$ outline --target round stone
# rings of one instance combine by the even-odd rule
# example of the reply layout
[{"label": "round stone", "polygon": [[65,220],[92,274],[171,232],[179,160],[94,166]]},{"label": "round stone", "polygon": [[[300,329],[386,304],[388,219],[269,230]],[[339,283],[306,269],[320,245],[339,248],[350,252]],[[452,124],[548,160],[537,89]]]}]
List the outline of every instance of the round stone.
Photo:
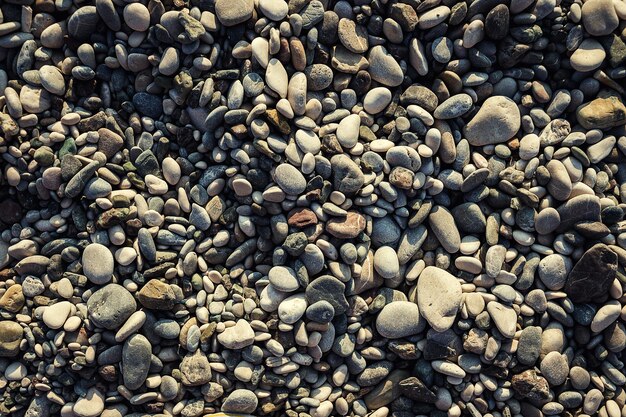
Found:
[{"label": "round stone", "polygon": [[370,90],[365,96],[363,100],[363,107],[366,112],[370,114],[377,114],[381,112],[388,106],[392,99],[392,95],[389,89],[385,87],[377,87]]},{"label": "round stone", "polygon": [[288,195],[298,195],[305,191],[306,185],[306,181],[302,173],[292,165],[284,163],[275,168],[274,179],[279,187]]},{"label": "round stone", "polygon": [[90,318],[96,326],[111,330],[119,328],[135,311],[137,306],[134,298],[130,292],[123,287],[117,284],[109,284],[95,292],[90,296],[87,302],[87,308]]},{"label": "round stone", "polygon": [[570,64],[576,71],[585,72],[593,71],[594,70],[601,66],[606,56],[606,53],[601,44],[597,40],[590,38],[583,40],[583,41],[570,57]]},{"label": "round stone", "polygon": [[222,404],[221,410],[226,413],[254,413],[258,404],[258,399],[254,392],[246,389],[236,389],[229,394]]},{"label": "round stone", "polygon": [[381,336],[392,339],[402,338],[414,335],[423,331],[425,327],[425,321],[421,318],[419,309],[417,304],[407,301],[394,301],[384,306],[376,319],[376,329]]},{"label": "round stone", "polygon": [[395,250],[388,246],[384,246],[377,249],[374,256],[374,267],[378,273],[384,278],[388,279],[395,278],[399,274],[400,270],[398,256]]},{"label": "round stone", "polygon": [[292,268],[281,266],[275,266],[270,269],[268,275],[269,281],[277,290],[285,292],[293,292],[299,288],[299,283],[295,272]]},{"label": "round stone", "polygon": [[516,103],[508,97],[502,96],[494,96],[488,98],[482,105],[477,113],[468,123],[464,129],[464,134],[471,145],[476,146],[492,145],[505,142],[512,138],[520,128],[521,124],[521,115]]},{"label": "round stone", "polygon": [[67,22],[68,33],[74,38],[78,40],[86,40],[90,38],[92,34],[97,32],[97,25],[99,21],[99,17],[95,6],[83,6],[74,11],[70,16]]},{"label": "round stone", "polygon": [[88,279],[95,284],[100,285],[107,283],[111,280],[114,270],[114,257],[110,250],[104,245],[96,243],[92,243],[87,246],[83,252],[82,258],[83,272]]},{"label": "round stone", "polygon": [[218,20],[225,26],[234,26],[244,22],[251,18],[254,10],[254,4],[252,0],[217,0],[215,3],[215,10]]},{"label": "round stone", "polygon": [[123,12],[124,21],[131,29],[139,32],[143,32],[147,30],[150,26],[150,14],[148,8],[141,3],[137,2],[126,5]]}]

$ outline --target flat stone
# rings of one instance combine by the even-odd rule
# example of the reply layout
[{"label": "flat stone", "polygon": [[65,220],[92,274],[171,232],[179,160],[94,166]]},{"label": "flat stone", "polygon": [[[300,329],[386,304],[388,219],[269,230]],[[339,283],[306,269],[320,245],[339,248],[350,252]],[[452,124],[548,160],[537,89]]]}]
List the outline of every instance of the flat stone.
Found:
[{"label": "flat stone", "polygon": [[376,319],[376,329],[381,336],[391,339],[396,339],[411,336],[419,333],[423,331],[425,327],[425,321],[421,318],[419,309],[417,304],[407,301],[395,301],[388,304],[381,310]]},{"label": "flat stone", "polygon": [[572,263],[570,258],[559,254],[551,254],[542,259],[539,264],[537,271],[541,280],[548,289],[555,291],[562,289],[565,285],[565,283],[572,268]]},{"label": "flat stone", "polygon": [[232,391],[224,401],[221,408],[223,412],[230,413],[254,413],[258,404],[258,399],[254,392],[246,389],[237,389]]},{"label": "flat stone", "polygon": [[218,342],[228,349],[241,349],[252,344],[254,341],[255,334],[248,321],[241,319],[237,321],[236,326],[229,327],[217,336]]},{"label": "flat stone", "polygon": [[87,308],[90,320],[99,327],[111,330],[119,328],[135,311],[137,306],[134,298],[130,292],[120,285],[116,284],[109,284],[104,287],[94,292],[87,301]]},{"label": "flat stone", "polygon": [[348,308],[348,303],[344,293],[345,291],[345,284],[337,279],[329,275],[323,275],[310,282],[305,291],[306,297],[309,304],[312,304],[322,300],[328,302],[333,306],[336,315],[343,314]]},{"label": "flat stone", "polygon": [[564,290],[573,302],[578,303],[594,302],[608,294],[610,288],[615,278],[617,269],[617,255],[604,244],[599,243],[587,250],[570,271],[566,281]]},{"label": "flat stone", "polygon": [[430,212],[428,219],[430,227],[437,238],[446,251],[450,253],[455,253],[459,251],[461,240],[459,232],[456,226],[454,218],[448,209],[442,206],[435,206]]},{"label": "flat stone", "polygon": [[487,304],[487,310],[492,320],[501,334],[507,338],[513,338],[516,331],[517,319],[517,315],[512,307],[509,307],[495,301],[492,301]]},{"label": "flat stone", "polygon": [[570,64],[576,71],[585,72],[592,71],[600,67],[606,57],[606,53],[601,44],[597,40],[590,38],[583,40],[579,46],[570,57]]},{"label": "flat stone", "polygon": [[95,243],[90,244],[84,249],[82,257],[83,272],[91,282],[97,285],[105,284],[111,280],[114,270],[114,260],[113,255],[107,247],[101,244]]},{"label": "flat stone", "polygon": [[523,329],[520,336],[516,353],[518,361],[524,365],[530,366],[534,365],[539,358],[541,347],[541,339],[542,329],[538,326],[530,326]]},{"label": "flat stone", "polygon": [[500,96],[494,96],[487,99],[482,105],[477,113],[468,123],[464,129],[464,136],[472,146],[477,146],[491,145],[505,142],[512,138],[520,128],[521,122],[521,115],[516,103],[508,97]]},{"label": "flat stone", "polygon": [[370,73],[372,79],[388,87],[395,87],[400,85],[404,79],[404,75],[402,69],[398,63],[387,51],[383,46],[377,45],[370,49],[367,60],[369,64],[368,72]]},{"label": "flat stone", "polygon": [[78,417],[97,417],[101,415],[105,406],[105,398],[104,394],[94,387],[91,387],[87,392],[85,396],[79,398],[74,404],[72,408],[73,413]]},{"label": "flat stone", "polygon": [[600,36],[609,35],[619,26],[619,19],[611,0],[590,0],[582,4],[582,20],[586,31],[593,36]]},{"label": "flat stone", "polygon": [[540,363],[540,369],[542,374],[552,386],[563,384],[566,380],[569,373],[569,368],[566,357],[559,352],[554,351],[547,354]]},{"label": "flat stone", "polygon": [[274,174],[274,179],[279,187],[286,193],[290,195],[297,195],[303,193],[306,187],[306,180],[299,170],[293,166],[287,163],[283,163],[276,167]]},{"label": "flat stone", "polygon": [[67,301],[62,301],[51,305],[45,308],[42,318],[43,322],[51,329],[58,329],[62,327],[67,319],[71,313],[73,305]]},{"label": "flat stone", "polygon": [[433,114],[435,118],[445,120],[460,117],[469,111],[473,105],[473,100],[468,94],[462,93],[450,97],[438,105]]},{"label": "flat stone", "polygon": [[217,0],[215,3],[215,10],[218,20],[225,26],[234,26],[244,22],[251,18],[254,10],[254,4],[252,0]]},{"label": "flat stone", "polygon": [[292,268],[281,266],[274,266],[269,270],[268,277],[270,282],[277,290],[285,292],[291,292],[297,290],[299,287],[299,283],[295,272]]},{"label": "flat stone", "polygon": [[461,304],[462,298],[462,293],[461,286],[457,278],[446,271],[435,267],[429,266],[424,269],[418,278],[417,287],[417,303],[419,307],[420,313],[428,322],[432,328],[439,332],[442,332],[452,327]]},{"label": "flat stone", "polygon": [[150,343],[146,337],[140,334],[133,334],[125,341],[122,353],[122,374],[125,387],[131,390],[135,390],[141,387],[146,380],[151,364],[152,348]]}]

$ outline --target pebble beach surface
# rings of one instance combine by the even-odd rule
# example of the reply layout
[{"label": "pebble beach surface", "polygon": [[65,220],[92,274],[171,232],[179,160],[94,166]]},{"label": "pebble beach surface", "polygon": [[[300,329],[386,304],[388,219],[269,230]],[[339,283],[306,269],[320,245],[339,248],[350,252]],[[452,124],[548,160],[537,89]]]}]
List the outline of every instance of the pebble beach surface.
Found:
[{"label": "pebble beach surface", "polygon": [[543,417],[626,416],[626,105],[626,0],[0,0],[0,416],[23,417],[331,417]]}]

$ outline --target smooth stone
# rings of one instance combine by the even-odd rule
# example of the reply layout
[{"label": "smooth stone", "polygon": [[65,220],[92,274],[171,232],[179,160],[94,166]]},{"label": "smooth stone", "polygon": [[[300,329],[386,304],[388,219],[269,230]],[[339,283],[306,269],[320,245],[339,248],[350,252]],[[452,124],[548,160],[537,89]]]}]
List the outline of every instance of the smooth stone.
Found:
[{"label": "smooth stone", "polygon": [[227,349],[241,349],[252,344],[255,336],[254,332],[247,320],[239,319],[235,326],[229,327],[217,336],[218,342]]},{"label": "smooth stone", "polygon": [[336,131],[336,135],[339,142],[345,149],[351,149],[357,144],[359,136],[359,130],[361,121],[359,115],[355,114],[352,114],[344,118],[340,121]]},{"label": "smooth stone", "polygon": [[560,254],[553,254],[547,256],[540,261],[537,271],[541,280],[548,289],[555,291],[562,289],[565,285],[569,273],[572,268],[572,262],[570,258]]},{"label": "smooth stone", "polygon": [[53,66],[49,65],[43,65],[39,70],[41,81],[42,86],[49,92],[56,95],[63,95],[65,92],[65,81],[63,75],[59,69]]},{"label": "smooth stone", "polygon": [[541,339],[542,329],[538,326],[530,326],[523,329],[518,342],[518,346],[516,354],[518,360],[521,364],[529,366],[534,365],[539,358],[541,351]]},{"label": "smooth stone", "polygon": [[296,291],[299,287],[299,282],[295,272],[292,268],[281,266],[275,266],[270,269],[268,275],[269,281],[277,290],[285,292],[291,292]]},{"label": "smooth stone", "polygon": [[459,232],[456,226],[454,218],[448,209],[442,206],[435,206],[430,212],[428,219],[431,229],[445,250],[449,253],[455,253],[459,251],[461,240]]},{"label": "smooth stone", "polygon": [[278,93],[281,98],[287,98],[289,78],[286,71],[284,67],[280,61],[275,58],[271,58],[267,66],[266,71],[265,81],[268,87],[269,87],[277,93]]},{"label": "smooth stone", "polygon": [[473,100],[468,94],[462,93],[450,97],[438,105],[433,114],[435,118],[445,120],[460,117],[469,111],[473,105]]},{"label": "smooth stone", "polygon": [[254,2],[251,0],[216,0],[215,5],[215,12],[218,19],[223,25],[228,27],[237,25],[246,21],[252,17],[254,10]]},{"label": "smooth stone", "polygon": [[20,89],[20,101],[24,109],[25,110],[30,113],[37,114],[49,110],[52,104],[50,93],[44,89],[26,84]]},{"label": "smooth stone", "polygon": [[551,385],[560,385],[565,382],[569,373],[569,368],[566,357],[559,352],[554,351],[547,354],[542,360],[540,364],[540,369],[542,374]]},{"label": "smooth stone", "polygon": [[592,302],[606,296],[615,278],[618,264],[618,256],[604,244],[598,243],[586,251],[570,271],[566,281],[564,290],[572,301],[576,303],[581,303]]},{"label": "smooth stone", "polygon": [[394,249],[388,246],[382,246],[376,250],[374,257],[374,267],[378,274],[387,279],[395,278],[400,273],[400,267],[397,253]]},{"label": "smooth stone", "polygon": [[366,112],[373,115],[382,112],[390,103],[392,99],[392,93],[388,88],[384,87],[377,87],[372,89],[367,92],[363,99],[363,107]]},{"label": "smooth stone", "polygon": [[254,413],[258,404],[258,399],[254,392],[246,389],[236,389],[229,394],[224,401],[221,407],[222,411],[226,413]]},{"label": "smooth stone", "polygon": [[535,217],[535,229],[539,234],[546,235],[556,230],[560,224],[560,217],[559,212],[555,209],[551,207],[547,207],[539,212]]},{"label": "smooth stone", "polygon": [[134,298],[130,292],[120,285],[116,284],[109,284],[104,287],[94,292],[87,301],[87,309],[89,313],[89,319],[99,327],[111,330],[119,328],[136,310],[137,305]]},{"label": "smooth stone", "polygon": [[90,38],[92,34],[96,32],[97,25],[100,19],[98,15],[96,7],[92,6],[84,6],[78,8],[72,13],[67,21],[67,29],[70,36],[78,40],[86,40]]},{"label": "smooth stone", "polygon": [[487,310],[492,320],[501,334],[507,338],[513,338],[516,331],[517,319],[517,315],[512,307],[509,307],[495,301],[492,301],[487,304]]},{"label": "smooth stone", "polygon": [[611,300],[598,309],[590,325],[590,330],[595,333],[599,333],[608,327],[618,319],[620,315],[622,306],[619,301],[615,300]]},{"label": "smooth stone", "polygon": [[302,173],[296,168],[288,163],[284,163],[277,166],[274,172],[274,179],[279,187],[286,193],[290,195],[298,195],[305,191],[306,185],[306,181]]},{"label": "smooth stone", "polygon": [[477,146],[492,145],[505,142],[512,138],[520,128],[521,124],[521,116],[517,104],[509,98],[504,96],[494,96],[488,98],[482,105],[477,113],[468,123],[464,129],[464,135],[472,146]]},{"label": "smooth stone", "polygon": [[90,281],[97,285],[101,285],[110,281],[114,272],[114,257],[110,250],[104,245],[96,243],[89,244],[84,250],[82,257],[83,272]]},{"label": "smooth stone", "polygon": [[402,69],[398,63],[387,51],[383,46],[377,45],[370,49],[367,60],[369,64],[368,72],[370,73],[372,79],[388,87],[397,87],[402,83],[404,76]]},{"label": "smooth stone", "polygon": [[279,304],[278,309],[278,315],[281,321],[288,324],[293,324],[297,322],[304,314],[307,309],[307,302],[306,298],[304,294],[295,294],[295,295],[288,297]]},{"label": "smooth stone", "polygon": [[147,378],[151,363],[152,351],[152,347],[148,339],[144,336],[140,334],[133,334],[125,341],[122,352],[122,374],[125,387],[131,390],[136,390],[141,387]]},{"label": "smooth stone", "polygon": [[97,388],[93,387],[87,391],[85,395],[77,399],[72,408],[73,414],[78,417],[97,417],[101,415],[104,410],[105,404],[105,396]]},{"label": "smooth stone", "polygon": [[442,332],[448,329],[453,325],[462,302],[462,293],[461,286],[457,278],[446,271],[432,266],[428,266],[423,270],[418,279],[416,291],[417,291],[417,302],[421,314],[428,322],[433,329],[439,332]]},{"label": "smooth stone", "polygon": [[550,175],[550,180],[547,185],[547,189],[554,198],[560,201],[567,200],[572,192],[573,187],[571,179],[564,164],[558,160],[552,159],[545,165]]},{"label": "smooth stone", "polygon": [[52,329],[58,329],[62,327],[67,319],[71,313],[73,305],[68,301],[62,301],[54,304],[45,308],[42,319],[46,326]]},{"label": "smooth stone", "polygon": [[132,3],[127,5],[124,9],[123,13],[124,21],[131,29],[139,32],[143,32],[147,30],[150,26],[150,13],[147,7],[140,3]]},{"label": "smooth stone", "polygon": [[376,318],[376,329],[381,336],[391,339],[396,339],[411,336],[422,332],[425,328],[426,322],[421,318],[418,305],[412,302],[406,301],[394,301],[384,306]]},{"label": "smooth stone", "polygon": [[602,36],[609,35],[619,26],[619,19],[617,15],[613,1],[609,0],[589,0],[584,2],[582,8],[582,21],[586,31],[593,36]]},{"label": "smooth stone", "polygon": [[285,1],[281,0],[259,0],[259,8],[262,13],[269,18],[274,21],[279,21],[286,17],[288,13],[288,5]]},{"label": "smooth stone", "polygon": [[573,69],[577,71],[584,72],[592,71],[600,67],[606,56],[606,53],[600,43],[594,39],[590,38],[583,40],[579,46],[570,57],[570,63]]}]

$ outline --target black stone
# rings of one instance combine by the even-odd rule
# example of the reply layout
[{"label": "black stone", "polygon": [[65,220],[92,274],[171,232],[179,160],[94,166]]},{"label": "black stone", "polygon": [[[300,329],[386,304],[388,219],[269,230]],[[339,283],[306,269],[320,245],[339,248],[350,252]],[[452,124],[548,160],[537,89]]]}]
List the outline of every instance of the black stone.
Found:
[{"label": "black stone", "polygon": [[595,302],[603,300],[606,296],[615,278],[617,269],[617,255],[604,244],[598,244],[587,250],[573,268],[569,274],[564,289],[570,299],[575,303],[580,303]]}]

